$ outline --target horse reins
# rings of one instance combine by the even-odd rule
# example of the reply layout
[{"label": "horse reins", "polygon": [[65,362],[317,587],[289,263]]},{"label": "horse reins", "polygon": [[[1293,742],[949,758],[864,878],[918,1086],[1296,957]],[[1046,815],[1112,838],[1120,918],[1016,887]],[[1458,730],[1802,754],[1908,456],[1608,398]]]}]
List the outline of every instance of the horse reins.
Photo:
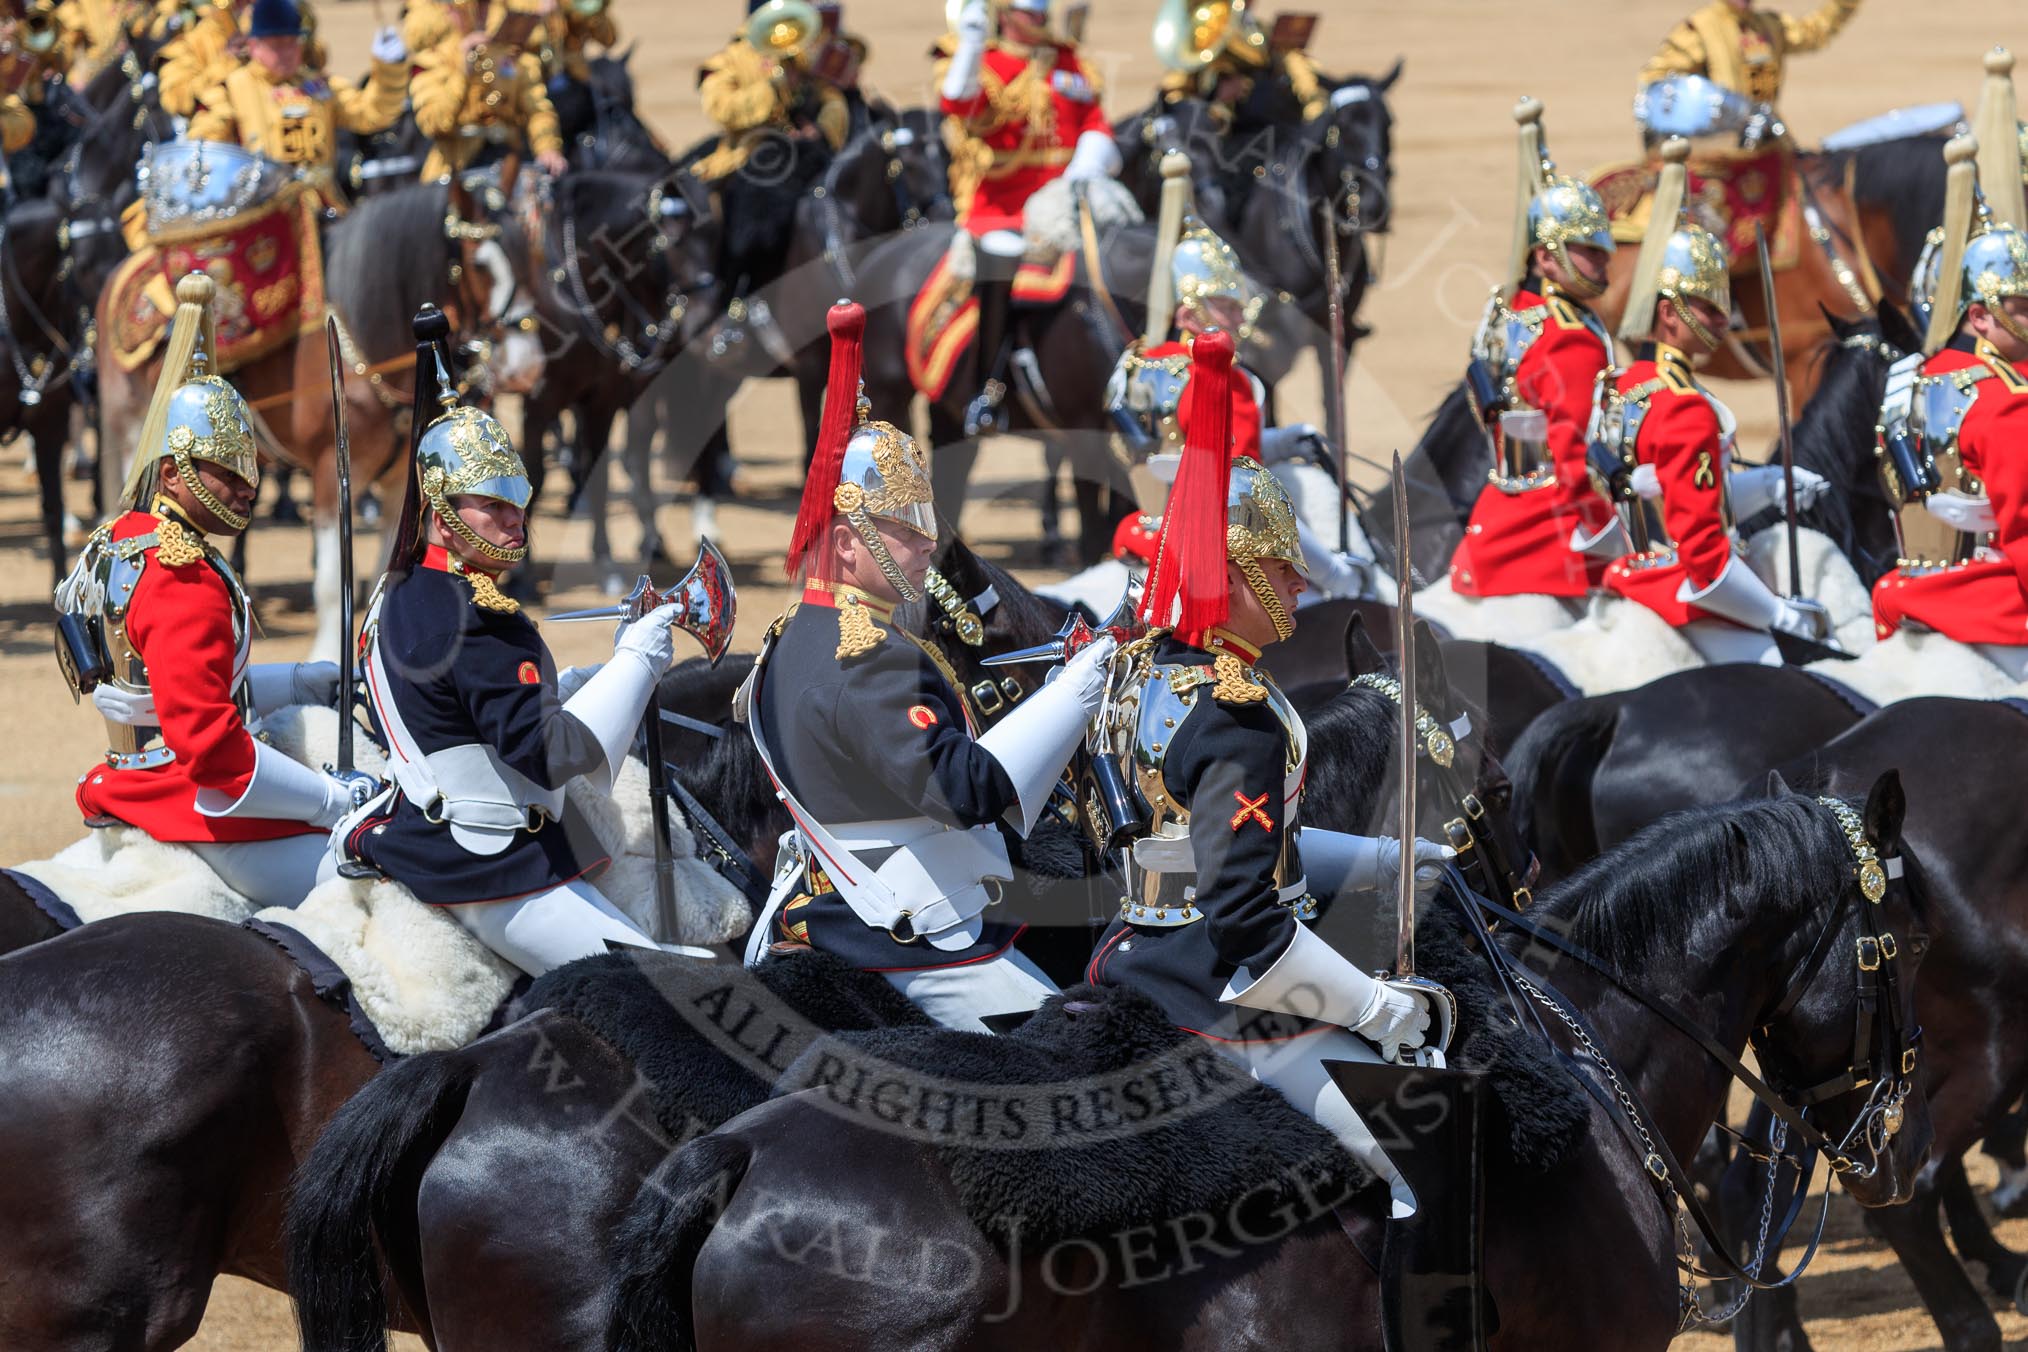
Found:
[{"label": "horse reins", "polygon": [[[1456,749],[1474,733],[1468,712],[1446,727],[1418,702],[1415,709],[1418,735],[1417,759],[1429,761],[1441,796],[1457,805],[1460,814],[1444,822],[1445,842],[1457,853],[1459,868],[1474,879],[1474,892],[1507,896],[1516,911],[1525,911],[1532,902],[1528,865],[1517,866],[1491,825],[1489,811],[1457,766]],[[1385,674],[1371,673],[1353,679],[1350,686],[1375,692],[1399,707],[1404,697],[1403,683]]]},{"label": "horse reins", "polygon": [[[1594,953],[1508,908],[1481,896],[1478,903],[1512,930],[1582,965],[1693,1042],[1768,1110],[1777,1122],[1773,1155],[1754,1153],[1769,1166],[1769,1198],[1763,1209],[1758,1251],[1746,1265],[1737,1261],[1695,1192],[1694,1184],[1603,1050],[1584,1016],[1546,980],[1489,945],[1489,960],[1568,1030],[1605,1081],[1582,1071],[1580,1060],[1557,1052],[1634,1149],[1678,1235],[1678,1265],[1692,1278],[1737,1280],[1750,1292],[1793,1285],[1815,1255],[1829,1210],[1829,1187],[1810,1243],[1792,1271],[1771,1281],[1760,1275],[1770,1247],[1771,1202],[1781,1163],[1792,1164],[1802,1183],[1771,1243],[1775,1251],[1802,1208],[1816,1154],[1823,1154],[1832,1172],[1865,1179],[1876,1173],[1889,1140],[1899,1131],[1922,1034],[1902,1021],[1898,940],[1878,923],[1862,924],[1854,955],[1859,976],[1853,1051],[1846,1070],[1811,1087],[1781,1093],[1693,1021],[1633,986]],[[1856,811],[1838,799],[1815,799],[1832,814],[1853,855],[1855,887],[1843,892],[1778,1006],[1756,1026],[1757,1037],[1794,1009],[1824,966],[1856,890],[1868,908],[1877,907],[1905,871],[1899,856],[1877,857]],[[1833,1141],[1806,1117],[1807,1109],[1870,1085],[1872,1093],[1841,1140]],[[1682,1326],[1729,1317],[1730,1311],[1707,1315],[1685,1283]],[[1685,1220],[1702,1235],[1714,1272],[1696,1258]],[[1793,1131],[1801,1149],[1791,1157],[1785,1138]],[[1861,1147],[1868,1156],[1863,1165],[1853,1157]]]}]

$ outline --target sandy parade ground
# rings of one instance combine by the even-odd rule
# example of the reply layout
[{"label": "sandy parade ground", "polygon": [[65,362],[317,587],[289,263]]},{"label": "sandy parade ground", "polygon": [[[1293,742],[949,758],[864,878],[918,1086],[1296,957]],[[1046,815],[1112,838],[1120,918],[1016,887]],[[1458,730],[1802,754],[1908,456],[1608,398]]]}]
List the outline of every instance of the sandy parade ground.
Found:
[{"label": "sandy parade ground", "polygon": [[[1352,449],[1371,465],[1408,446],[1463,367],[1466,340],[1506,248],[1514,157],[1510,106],[1524,92],[1545,100],[1550,147],[1567,173],[1631,156],[1638,148],[1629,110],[1635,70],[1683,10],[1686,0],[1422,0],[1406,5],[1327,0],[1314,49],[1326,70],[1379,73],[1401,56],[1406,69],[1389,97],[1395,118],[1393,231],[1382,276],[1358,316],[1374,333],[1358,350],[1348,389]],[[0,862],[49,855],[82,833],[70,786],[104,749],[100,719],[70,702],[52,657],[49,594],[23,441],[0,461],[0,796]],[[1892,106],[1977,97],[1981,51],[1998,41],[2028,48],[2020,0],[1964,0],[1949,6],[1870,0],[1828,52],[1794,60],[1782,111],[1803,143]],[[778,564],[801,482],[800,423],[787,382],[750,383],[728,410],[742,496],[720,507],[719,527],[740,588],[739,646],[751,648],[784,599]],[[1938,1347],[1938,1336],[1889,1253],[1865,1237],[1852,1207],[1839,1205],[1824,1253],[1802,1287],[1816,1347],[1876,1351]],[[741,19],[735,3],[710,9],[658,0],[615,0],[645,117],[674,145],[705,132],[692,72]],[[1041,460],[1033,444],[1005,439],[986,448],[962,526],[973,543],[1033,581],[1055,575],[1039,567],[1032,490]],[[260,628],[255,661],[299,658],[310,643],[310,532],[261,524],[253,538],[249,571]],[[872,44],[865,82],[902,107],[930,101],[927,44],[942,28],[941,0],[848,0],[845,24]],[[1159,73],[1147,40],[1156,0],[1099,0],[1087,42],[1105,76],[1108,113],[1121,117],[1144,104]],[[295,1346],[285,1298],[230,1279],[220,1284],[197,1347],[213,1352],[263,1352]],[[562,475],[554,478],[538,547],[558,564],[547,607],[596,605],[602,594],[588,564],[588,523],[560,520]],[[365,0],[331,0],[319,9],[338,72],[362,65],[376,12]],[[1719,392],[1742,416],[1742,445],[1757,459],[1773,433],[1771,389],[1726,385]],[[560,665],[603,658],[609,638],[601,625],[550,632]],[[1320,384],[1307,362],[1284,392],[1284,417],[1321,421]],[[661,530],[687,547],[691,520],[679,485],[658,470]],[[616,504],[613,531],[623,557],[637,532]],[[2007,1336],[2028,1347],[2028,1319],[2002,1317]],[[2028,1223],[2001,1228],[2014,1247],[2028,1247]],[[68,485],[74,511],[88,511],[86,485]],[[1715,1350],[1721,1340],[1702,1334],[1680,1345]],[[686,417],[717,419],[720,409],[694,409]],[[370,539],[359,548],[362,570],[373,556]]]}]

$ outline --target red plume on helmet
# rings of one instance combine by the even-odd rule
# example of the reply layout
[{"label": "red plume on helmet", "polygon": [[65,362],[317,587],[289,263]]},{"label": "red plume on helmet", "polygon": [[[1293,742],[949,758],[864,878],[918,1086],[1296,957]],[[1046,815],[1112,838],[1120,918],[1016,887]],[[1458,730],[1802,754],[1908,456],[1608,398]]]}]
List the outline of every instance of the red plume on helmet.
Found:
[{"label": "red plume on helmet", "polygon": [[1232,339],[1214,328],[1198,336],[1192,344],[1191,371],[1184,397],[1189,400],[1185,443],[1139,612],[1151,625],[1172,627],[1185,642],[1198,643],[1209,630],[1225,622],[1229,613],[1226,542],[1230,472]]},{"label": "red plume on helmet", "polygon": [[[784,567],[790,577],[824,570],[826,555],[817,549],[836,510],[834,502],[847,446],[858,423],[857,404],[863,364],[864,309],[856,303],[841,300],[828,311],[827,324],[832,344],[830,365],[815,453],[808,472]],[[812,570],[811,552],[821,553]]]}]

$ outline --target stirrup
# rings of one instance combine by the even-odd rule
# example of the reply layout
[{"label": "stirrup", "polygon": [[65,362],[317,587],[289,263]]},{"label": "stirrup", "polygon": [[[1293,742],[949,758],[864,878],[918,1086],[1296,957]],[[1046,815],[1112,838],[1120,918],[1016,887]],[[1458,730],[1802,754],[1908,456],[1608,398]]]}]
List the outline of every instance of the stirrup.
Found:
[{"label": "stirrup", "polygon": [[966,438],[975,438],[985,434],[999,432],[1005,430],[1005,420],[999,411],[1006,394],[1006,383],[996,378],[988,378],[980,394],[967,405],[964,426]]}]

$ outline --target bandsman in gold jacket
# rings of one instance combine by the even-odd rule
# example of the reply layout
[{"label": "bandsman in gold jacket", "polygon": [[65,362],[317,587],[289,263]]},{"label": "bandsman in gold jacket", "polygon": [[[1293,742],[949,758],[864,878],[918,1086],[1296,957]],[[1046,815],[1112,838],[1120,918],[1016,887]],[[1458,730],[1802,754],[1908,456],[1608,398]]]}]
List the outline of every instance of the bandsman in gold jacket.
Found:
[{"label": "bandsman in gold jacket", "polygon": [[1858,10],[1860,0],[1823,0],[1810,14],[1800,17],[1754,7],[1751,0],[1711,0],[1677,25],[1639,74],[1642,87],[1675,75],[1698,75],[1760,104],[1778,106],[1788,54],[1818,51],[1827,45]]},{"label": "bandsman in gold jacket", "polygon": [[723,131],[718,148],[695,165],[692,172],[705,181],[719,180],[741,169],[756,144],[771,135],[820,135],[833,151],[841,148],[849,134],[851,117],[845,94],[811,70],[811,57],[821,47],[822,29],[815,10],[797,0],[750,0],[748,26],[700,68],[699,86],[704,112]]},{"label": "bandsman in gold jacket", "polygon": [[[196,111],[202,95],[220,84],[240,61],[244,49],[246,17],[252,0],[205,0],[195,8],[195,17],[186,19],[181,32],[164,47],[159,55],[158,78],[159,99],[164,110],[186,119]],[[317,19],[309,0],[298,0],[303,48],[303,65],[320,70],[326,65],[324,47],[317,38]]]},{"label": "bandsman in gold jacket", "polygon": [[[520,42],[503,38],[503,28],[512,18],[517,26],[522,22],[510,6],[485,0],[454,0],[441,7],[449,23],[449,36],[416,53],[409,97],[419,129],[434,142],[421,176],[428,182],[486,163],[490,152],[528,152],[550,175],[561,176],[567,169],[557,117],[546,91],[541,61]],[[423,29],[411,12],[412,32]]]},{"label": "bandsman in gold jacket", "polygon": [[329,184],[340,129],[366,135],[386,129],[400,117],[407,95],[407,51],[396,28],[384,28],[374,37],[371,74],[363,89],[327,76],[304,60],[305,37],[299,0],[255,0],[247,22],[248,57],[231,65],[222,80],[201,94],[187,131],[190,139],[232,142],[274,161],[303,167],[322,179],[319,186],[327,205],[341,205]]},{"label": "bandsman in gold jacket", "polygon": [[[1190,44],[1189,59],[1196,60],[1208,49],[1212,55],[1194,70],[1169,69],[1160,80],[1161,97],[1166,104],[1192,98],[1204,100],[1228,124],[1262,82],[1283,84],[1306,121],[1322,116],[1330,109],[1330,94],[1304,50],[1295,47],[1277,48],[1247,7],[1213,4],[1201,7],[1203,30],[1191,29],[1180,39]],[[1157,42],[1163,33],[1158,23]]]}]

